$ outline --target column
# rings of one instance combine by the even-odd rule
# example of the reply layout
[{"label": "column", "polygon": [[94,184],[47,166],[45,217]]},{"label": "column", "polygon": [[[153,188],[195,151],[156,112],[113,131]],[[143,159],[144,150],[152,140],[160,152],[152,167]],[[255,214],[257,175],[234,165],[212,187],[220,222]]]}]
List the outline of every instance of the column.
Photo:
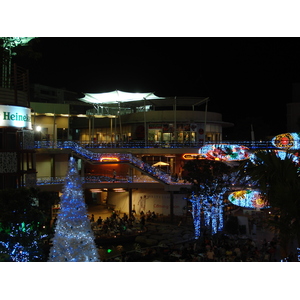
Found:
[{"label": "column", "polygon": [[131,216],[132,212],[132,188],[129,188],[129,218]]},{"label": "column", "polygon": [[170,191],[170,212],[171,224],[173,223],[174,219],[174,192],[172,191]]}]

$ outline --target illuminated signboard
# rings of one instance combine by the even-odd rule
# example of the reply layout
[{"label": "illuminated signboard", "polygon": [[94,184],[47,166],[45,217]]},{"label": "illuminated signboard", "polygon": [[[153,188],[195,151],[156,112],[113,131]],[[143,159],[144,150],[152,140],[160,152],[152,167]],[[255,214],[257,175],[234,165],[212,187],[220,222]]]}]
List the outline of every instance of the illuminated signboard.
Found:
[{"label": "illuminated signboard", "polygon": [[239,206],[247,208],[266,208],[264,200],[263,200],[260,192],[256,190],[246,189],[247,190],[236,191],[232,193],[228,196],[228,200],[233,204]]},{"label": "illuminated signboard", "polygon": [[249,153],[249,149],[246,147],[238,145],[230,144],[207,144],[199,149],[199,154],[200,154],[204,155],[206,159],[212,160],[227,161],[236,161],[248,159],[250,154]]},{"label": "illuminated signboard", "polygon": [[11,127],[16,127],[21,128],[32,129],[31,118],[31,112],[30,108],[22,107],[18,106],[0,105],[0,126]]},{"label": "illuminated signboard", "polygon": [[100,162],[117,162],[120,160],[116,157],[102,157],[100,160]]},{"label": "illuminated signboard", "polygon": [[274,146],[282,149],[300,149],[300,133],[284,133],[276,136],[272,139],[272,142]]},{"label": "illuminated signboard", "polygon": [[184,160],[188,160],[201,159],[205,159],[205,156],[203,155],[201,155],[193,153],[186,153],[182,155],[182,157]]}]

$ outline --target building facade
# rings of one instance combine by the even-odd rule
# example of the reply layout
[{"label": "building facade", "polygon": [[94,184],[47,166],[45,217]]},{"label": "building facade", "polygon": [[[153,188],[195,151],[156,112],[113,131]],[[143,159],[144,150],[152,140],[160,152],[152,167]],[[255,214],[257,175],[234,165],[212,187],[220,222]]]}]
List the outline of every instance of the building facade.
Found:
[{"label": "building facade", "polygon": [[34,186],[36,182],[36,171],[34,141],[34,132],[32,126],[31,113],[29,97],[29,90],[28,71],[14,65],[9,70],[4,68],[4,65],[1,65],[0,90],[0,188],[16,188],[24,186]]},{"label": "building facade", "polygon": [[[32,117],[32,125],[35,131],[37,180],[39,184],[48,181],[56,181],[59,185],[38,185],[43,189],[59,189],[60,178],[65,176],[69,156],[74,155],[78,161],[78,166],[82,176],[85,180],[84,184],[87,202],[108,203],[120,211],[126,212],[144,210],[148,210],[167,215],[183,213],[183,209],[186,205],[186,195],[181,193],[181,188],[188,186],[182,179],[183,166],[187,158],[186,154],[196,154],[205,141],[220,141],[222,137],[222,127],[233,125],[223,121],[221,114],[205,110],[207,98],[169,98],[135,101],[94,106],[83,101],[74,94],[39,85],[35,85],[32,90],[34,94],[31,101]],[[61,96],[66,94],[74,96],[68,99]],[[56,102],[55,95],[60,95]]]}]

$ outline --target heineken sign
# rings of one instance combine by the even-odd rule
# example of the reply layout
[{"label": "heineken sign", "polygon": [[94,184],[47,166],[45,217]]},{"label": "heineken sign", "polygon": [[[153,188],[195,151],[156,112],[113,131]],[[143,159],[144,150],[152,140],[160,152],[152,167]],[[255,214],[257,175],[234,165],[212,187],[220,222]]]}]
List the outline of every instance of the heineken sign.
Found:
[{"label": "heineken sign", "polygon": [[32,129],[31,118],[31,112],[30,108],[22,107],[18,106],[0,105],[0,126],[11,127],[17,127],[29,129]]}]

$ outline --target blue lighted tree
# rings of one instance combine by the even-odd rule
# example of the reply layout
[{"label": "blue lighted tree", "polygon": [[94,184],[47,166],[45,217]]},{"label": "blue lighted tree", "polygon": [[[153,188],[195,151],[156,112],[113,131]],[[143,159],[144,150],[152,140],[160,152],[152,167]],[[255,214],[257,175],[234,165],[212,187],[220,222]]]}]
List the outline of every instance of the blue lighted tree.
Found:
[{"label": "blue lighted tree", "polygon": [[192,205],[192,213],[195,231],[195,239],[199,238],[201,234],[201,225],[203,224],[206,229],[213,235],[223,230],[224,224],[223,214],[225,204],[223,200],[223,196],[227,189],[231,181],[230,182],[231,167],[219,161],[201,160],[196,159],[196,160],[188,162],[184,167],[188,174],[186,178],[194,183],[192,195],[188,199]]},{"label": "blue lighted tree", "polygon": [[193,219],[195,234],[194,233],[195,239],[199,239],[199,238],[201,235],[201,217],[202,203],[202,199],[201,197],[196,195],[193,193],[188,200],[191,202],[192,206],[192,211],[191,211]]},{"label": "blue lighted tree", "polygon": [[193,193],[188,199],[192,205],[192,211],[191,211],[193,218],[195,233],[195,239],[198,239],[201,235],[201,224],[204,223],[205,228],[209,230],[212,235],[222,231],[224,227],[224,221],[223,214],[225,205],[223,200],[223,196],[227,188],[223,188],[219,191],[216,190],[212,191],[211,187],[207,186],[200,186],[201,189],[198,194]]},{"label": "blue lighted tree", "polygon": [[69,165],[67,174],[64,185],[63,193],[60,204],[61,208],[56,221],[54,238],[53,239],[53,245],[50,250],[49,261],[52,262],[95,262],[100,261],[99,256],[94,239],[94,234],[91,228],[90,220],[88,218],[86,206],[83,194],[82,183],[77,168],[75,159],[72,156],[69,161]]}]

